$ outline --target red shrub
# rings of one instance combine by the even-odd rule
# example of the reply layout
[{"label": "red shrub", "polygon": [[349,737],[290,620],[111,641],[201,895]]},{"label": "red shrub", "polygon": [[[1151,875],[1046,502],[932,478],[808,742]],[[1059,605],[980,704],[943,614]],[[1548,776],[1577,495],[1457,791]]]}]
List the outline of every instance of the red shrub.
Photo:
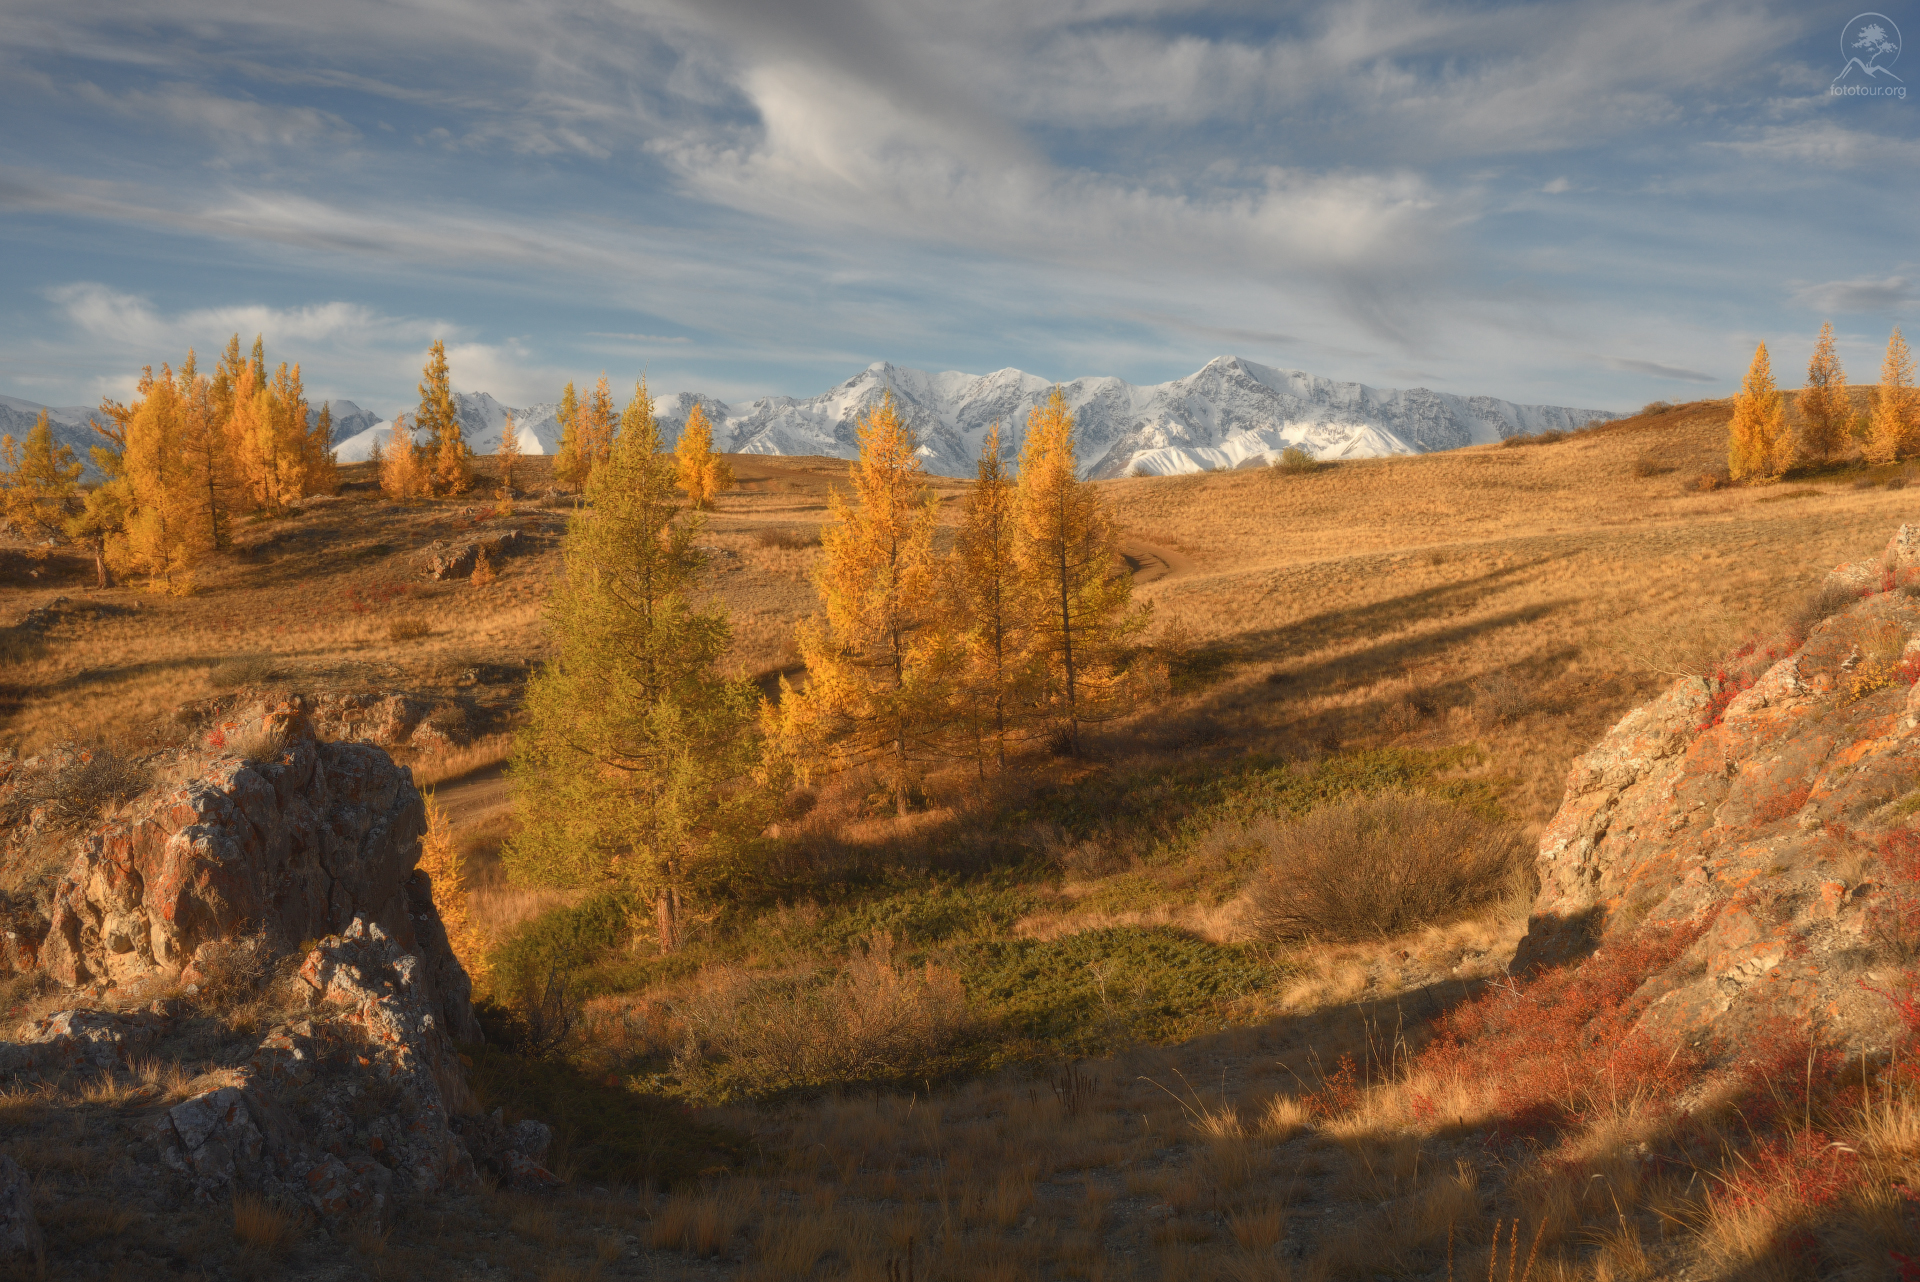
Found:
[{"label": "red shrub", "polygon": [[1360,1089],[1357,1079],[1357,1066],[1350,1055],[1341,1054],[1335,1073],[1323,1076],[1321,1088],[1305,1096],[1304,1101],[1310,1115],[1323,1119],[1336,1117],[1353,1109],[1359,1103]]},{"label": "red shrub", "polygon": [[1806,804],[1812,790],[1812,783],[1808,782],[1770,797],[1756,810],[1755,819],[1761,823],[1777,822],[1798,813]]},{"label": "red shrub", "polygon": [[1649,976],[1667,966],[1703,932],[1705,923],[1650,928],[1608,945],[1576,965],[1491,990],[1449,1012],[1438,1024],[1436,1042],[1421,1054],[1421,1065],[1442,1075],[1492,1084],[1510,1125],[1528,1129],[1570,1122],[1611,1104],[1638,1097],[1665,1100],[1675,1097],[1701,1060],[1700,1053],[1634,1026],[1647,1003],[1633,996]]}]

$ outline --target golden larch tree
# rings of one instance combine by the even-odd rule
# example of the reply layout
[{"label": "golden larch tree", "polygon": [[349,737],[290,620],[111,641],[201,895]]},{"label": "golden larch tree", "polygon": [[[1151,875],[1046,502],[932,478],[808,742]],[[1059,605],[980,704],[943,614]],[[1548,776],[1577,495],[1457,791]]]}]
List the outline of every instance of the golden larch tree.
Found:
[{"label": "golden larch tree", "polygon": [[485,985],[489,972],[485,935],[471,917],[465,881],[465,863],[450,820],[431,792],[424,796],[428,830],[421,840],[417,869],[427,877],[430,896],[446,934],[449,946],[477,989]]},{"label": "golden larch tree", "polygon": [[381,455],[379,470],[381,490],[391,499],[405,501],[424,495],[429,490],[429,478],[422,459],[422,449],[414,440],[413,425],[407,415],[397,415],[393,423],[389,439]]},{"label": "golden larch tree", "polygon": [[987,433],[947,569],[946,591],[965,655],[964,671],[957,685],[957,702],[971,752],[982,776],[989,756],[1004,770],[1009,738],[1020,731],[1035,686],[1020,568],[1016,556],[1016,490],[1003,461],[1001,429],[996,421]]},{"label": "golden larch tree", "polygon": [[589,455],[581,440],[578,399],[573,382],[569,381],[563,390],[556,412],[556,419],[560,428],[560,438],[553,463],[553,474],[556,480],[578,492],[584,484],[590,469]]},{"label": "golden larch tree", "polygon": [[1763,341],[1757,347],[1741,392],[1735,399],[1729,427],[1729,473],[1734,480],[1766,479],[1781,476],[1790,464],[1790,442],[1785,431],[1783,399],[1774,382],[1766,347]]},{"label": "golden larch tree", "polygon": [[603,373],[578,413],[579,434],[588,477],[610,458],[617,419],[607,377]]},{"label": "golden larch tree", "polygon": [[181,446],[194,486],[193,507],[196,537],[204,550],[228,547],[230,540],[230,522],[237,503],[237,485],[226,418],[231,416],[233,390],[230,382],[221,396],[215,394],[216,382],[198,373],[196,355],[191,348],[177,376],[183,403]]},{"label": "golden larch tree", "polygon": [[126,423],[123,457],[127,510],[123,528],[108,540],[107,555],[116,568],[147,575],[149,589],[183,595],[192,589],[192,571],[200,553],[195,517],[197,488],[183,449],[184,411],[179,387],[171,370],[163,365],[161,377],[153,377],[150,367],[141,375],[141,398],[131,407]]},{"label": "golden larch tree", "polygon": [[1033,651],[1043,666],[1045,700],[1069,753],[1077,753],[1081,723],[1111,716],[1125,704],[1127,665],[1122,646],[1146,625],[1146,612],[1130,609],[1132,580],[1119,553],[1117,531],[1106,503],[1091,484],[1078,479],[1073,415],[1062,391],[1058,388],[1029,414],[1016,491],[1015,555],[1021,572]]},{"label": "golden larch tree", "polygon": [[450,373],[443,340],[435,339],[431,345],[419,388],[420,402],[414,418],[415,426],[428,434],[422,445],[431,492],[453,495],[465,493],[471,484],[471,451],[467,445],[450,384]]},{"label": "golden larch tree", "polygon": [[1868,438],[1864,452],[1871,463],[1884,464],[1920,453],[1920,396],[1916,395],[1914,362],[1901,330],[1897,326],[1891,334],[1882,367],[1879,385],[1872,391]]},{"label": "golden larch tree", "polygon": [[1844,447],[1852,416],[1845,374],[1836,352],[1832,324],[1824,323],[1809,363],[1805,387],[1798,393],[1795,404],[1801,420],[1797,448],[1797,456],[1815,462],[1826,462]]},{"label": "golden larch tree", "polygon": [[814,581],[825,610],[801,623],[796,641],[807,670],[807,690],[797,693],[783,682],[779,704],[769,706],[770,731],[803,774],[874,763],[887,779],[898,814],[908,810],[912,762],[934,748],[947,719],[950,648],[940,630],[933,557],[936,504],[918,456],[916,440],[889,392],[855,424],[860,451],[849,472],[853,503],[832,490]]},{"label": "golden larch tree", "polygon": [[69,505],[84,467],[70,448],[53,439],[49,414],[43,409],[22,443],[9,435],[0,436],[0,515],[22,538],[39,542],[65,532]]},{"label": "golden larch tree", "polygon": [[339,488],[336,456],[332,442],[334,427],[329,401],[322,405],[310,429],[306,434],[302,462],[305,491],[309,494],[334,494]]},{"label": "golden larch tree", "polygon": [[729,463],[712,451],[712,429],[701,405],[696,402],[689,411],[675,448],[679,483],[696,510],[710,508],[714,497],[735,484]]},{"label": "golden larch tree", "polygon": [[513,473],[522,456],[522,451],[513,414],[509,411],[506,416],[501,443],[497,456],[501,482],[499,497],[510,500],[513,496]]}]

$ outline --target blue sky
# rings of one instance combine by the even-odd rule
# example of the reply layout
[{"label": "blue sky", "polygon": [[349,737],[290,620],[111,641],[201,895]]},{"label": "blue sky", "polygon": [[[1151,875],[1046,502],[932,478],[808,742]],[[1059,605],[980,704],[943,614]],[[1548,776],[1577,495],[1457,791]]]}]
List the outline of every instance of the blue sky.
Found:
[{"label": "blue sky", "polygon": [[[1256,3],[1107,0],[791,0],[500,0],[9,0],[0,57],[0,392],[57,405],[126,395],[140,366],[264,331],[270,358],[302,361],[309,391],[388,413],[411,402],[426,343],[446,339],[456,386],[519,404],[552,399],[566,378],[649,376],[655,390],[811,396],[878,359],[921,368],[1165,381],[1224,353],[1344,379],[1611,409],[1729,392],[1762,338],[1792,384],[1823,318],[1834,321],[1851,377],[1871,381],[1889,329],[1920,311],[1920,101],[1830,97],[1852,5]],[[1920,85],[1920,51],[1893,70]],[[1919,8],[1887,15],[1920,35]]]}]

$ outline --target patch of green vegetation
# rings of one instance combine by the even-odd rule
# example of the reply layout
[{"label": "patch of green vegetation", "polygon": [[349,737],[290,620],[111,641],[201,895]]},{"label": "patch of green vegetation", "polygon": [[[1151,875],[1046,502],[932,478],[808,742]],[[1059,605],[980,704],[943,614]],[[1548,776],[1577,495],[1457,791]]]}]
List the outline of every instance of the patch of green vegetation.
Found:
[{"label": "patch of green vegetation", "polygon": [[593,1079],[562,1060],[529,1058],[491,1045],[471,1048],[468,1079],[483,1112],[501,1108],[509,1126],[524,1117],[537,1118],[555,1128],[555,1146],[550,1159],[561,1172],[582,1183],[670,1186],[685,1184],[708,1170],[736,1163],[744,1148],[739,1138],[715,1126],[692,1120],[678,1102]]},{"label": "patch of green vegetation", "polygon": [[1761,497],[1755,502],[1766,503],[1824,495],[1825,491],[1814,488],[1799,488]]},{"label": "patch of green vegetation", "polygon": [[1071,840],[1101,840],[1153,863],[1182,858],[1202,836],[1224,820],[1246,821],[1261,816],[1296,817],[1324,803],[1351,795],[1371,795],[1395,789],[1415,790],[1462,805],[1489,818],[1501,817],[1495,780],[1440,778],[1441,773],[1479,764],[1484,758],[1477,745],[1459,745],[1442,749],[1380,748],[1329,756],[1306,764],[1265,757],[1249,757],[1233,762],[1194,762],[1165,769],[1096,776],[1045,793],[999,821],[1010,828],[1036,823],[1058,826]]},{"label": "patch of green vegetation", "polygon": [[1232,1002],[1267,988],[1285,975],[1243,946],[1214,944],[1168,928],[1115,927],[1086,931],[1046,941],[1026,939],[980,941],[944,950],[942,960],[960,975],[974,1013],[999,1034],[980,1051],[988,1062],[1096,1054],[1131,1040],[1158,1041],[1190,1036],[1221,1024]]},{"label": "patch of green vegetation", "polygon": [[570,974],[630,936],[630,922],[636,905],[622,894],[602,893],[573,906],[552,908],[529,921],[490,954],[491,968],[503,976],[541,981],[551,972]]},{"label": "patch of green vegetation", "polygon": [[747,939],[776,941],[796,950],[844,956],[859,942],[881,933],[889,934],[905,945],[922,947],[954,939],[993,936],[1004,932],[1036,906],[1039,898],[1030,890],[1006,883],[1002,877],[984,883],[938,882],[923,886],[904,887],[879,898],[823,910],[809,920],[793,915],[762,915],[743,934]]}]

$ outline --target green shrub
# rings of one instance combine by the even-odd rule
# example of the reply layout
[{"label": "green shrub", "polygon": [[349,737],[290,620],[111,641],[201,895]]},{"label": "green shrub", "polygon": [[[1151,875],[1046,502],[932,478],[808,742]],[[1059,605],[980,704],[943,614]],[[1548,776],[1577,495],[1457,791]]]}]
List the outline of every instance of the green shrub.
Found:
[{"label": "green shrub", "polygon": [[984,1025],[1010,1035],[983,1050],[989,1061],[1098,1054],[1130,1040],[1167,1040],[1218,1027],[1232,1001],[1266,989],[1283,974],[1243,946],[1215,944],[1169,928],[1113,927],[1081,932],[1050,940],[1019,939],[982,941],[948,950],[946,958],[962,977],[971,1008]]},{"label": "green shrub", "polygon": [[529,921],[493,951],[489,958],[492,968],[511,985],[530,978],[537,982],[556,970],[563,974],[577,973],[629,938],[632,931],[630,921],[635,905],[629,897],[613,893],[600,893],[575,906],[550,909]]}]

